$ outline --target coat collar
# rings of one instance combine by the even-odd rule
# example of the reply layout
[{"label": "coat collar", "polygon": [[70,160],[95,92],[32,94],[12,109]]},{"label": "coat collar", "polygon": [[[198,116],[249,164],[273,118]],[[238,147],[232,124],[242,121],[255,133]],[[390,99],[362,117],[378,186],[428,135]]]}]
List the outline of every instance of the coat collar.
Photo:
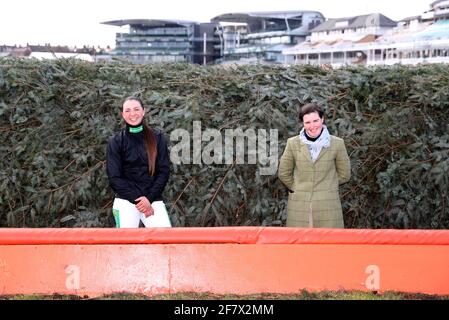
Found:
[{"label": "coat collar", "polygon": [[[312,165],[318,162],[322,156],[328,152],[329,152],[330,147],[328,148],[322,148],[321,151],[316,160],[315,163],[313,162],[309,151],[307,145],[303,142],[301,140],[298,134],[297,138],[297,142],[299,143],[300,148],[300,152],[303,153],[311,165]],[[331,145],[332,143],[332,134],[330,138],[331,140]]]}]

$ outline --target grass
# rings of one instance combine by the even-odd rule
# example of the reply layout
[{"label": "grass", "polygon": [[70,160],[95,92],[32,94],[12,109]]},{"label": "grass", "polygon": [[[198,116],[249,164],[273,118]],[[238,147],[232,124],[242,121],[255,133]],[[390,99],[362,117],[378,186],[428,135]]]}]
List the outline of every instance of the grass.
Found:
[{"label": "grass", "polygon": [[441,296],[416,293],[386,292],[382,293],[372,292],[350,291],[333,291],[311,292],[304,290],[296,294],[275,294],[269,293],[246,295],[235,295],[229,294],[225,295],[221,295],[206,293],[195,293],[189,292],[157,295],[149,297],[141,294],[119,293],[90,298],[86,296],[82,297],[74,295],[62,295],[58,294],[48,295],[9,295],[0,296],[0,300],[449,300],[449,296]]}]

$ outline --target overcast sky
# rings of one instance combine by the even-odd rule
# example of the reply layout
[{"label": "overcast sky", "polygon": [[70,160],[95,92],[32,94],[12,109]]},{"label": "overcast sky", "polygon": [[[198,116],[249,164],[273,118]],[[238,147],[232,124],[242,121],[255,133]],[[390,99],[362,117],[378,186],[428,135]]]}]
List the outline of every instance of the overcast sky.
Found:
[{"label": "overcast sky", "polygon": [[428,10],[433,0],[313,0],[305,1],[283,0],[190,0],[66,0],[1,0],[0,7],[0,45],[20,45],[33,44],[72,45],[115,46],[115,32],[123,32],[120,27],[99,24],[105,21],[125,19],[171,19],[207,22],[213,17],[222,13],[295,10],[312,10],[321,12],[326,18],[338,18],[373,13],[381,13],[394,20],[399,20],[406,17],[419,15]]}]

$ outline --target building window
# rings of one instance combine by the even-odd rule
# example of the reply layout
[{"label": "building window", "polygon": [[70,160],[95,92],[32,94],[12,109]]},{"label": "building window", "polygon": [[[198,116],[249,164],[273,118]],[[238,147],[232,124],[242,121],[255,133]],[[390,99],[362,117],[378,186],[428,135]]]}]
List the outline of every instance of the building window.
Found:
[{"label": "building window", "polygon": [[295,17],[297,18],[288,19],[288,22],[290,29],[296,29],[301,27],[302,25],[302,21],[301,17]]},{"label": "building window", "polygon": [[335,23],[335,27],[344,27],[348,26],[349,22],[348,24],[348,21],[340,21]]}]

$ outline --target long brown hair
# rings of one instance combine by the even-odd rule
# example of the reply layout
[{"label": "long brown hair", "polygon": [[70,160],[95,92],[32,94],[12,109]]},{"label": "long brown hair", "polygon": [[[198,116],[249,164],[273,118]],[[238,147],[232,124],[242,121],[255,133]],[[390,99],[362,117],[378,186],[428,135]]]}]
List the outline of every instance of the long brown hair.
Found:
[{"label": "long brown hair", "polygon": [[[157,141],[154,133],[152,129],[147,125],[143,119],[142,121],[145,147],[148,159],[149,172],[150,176],[154,176],[155,172],[156,165],[157,151]],[[144,107],[143,103],[140,98],[134,97],[129,97],[124,100],[123,105],[127,101],[133,100],[139,102],[139,103],[143,109]]]}]

